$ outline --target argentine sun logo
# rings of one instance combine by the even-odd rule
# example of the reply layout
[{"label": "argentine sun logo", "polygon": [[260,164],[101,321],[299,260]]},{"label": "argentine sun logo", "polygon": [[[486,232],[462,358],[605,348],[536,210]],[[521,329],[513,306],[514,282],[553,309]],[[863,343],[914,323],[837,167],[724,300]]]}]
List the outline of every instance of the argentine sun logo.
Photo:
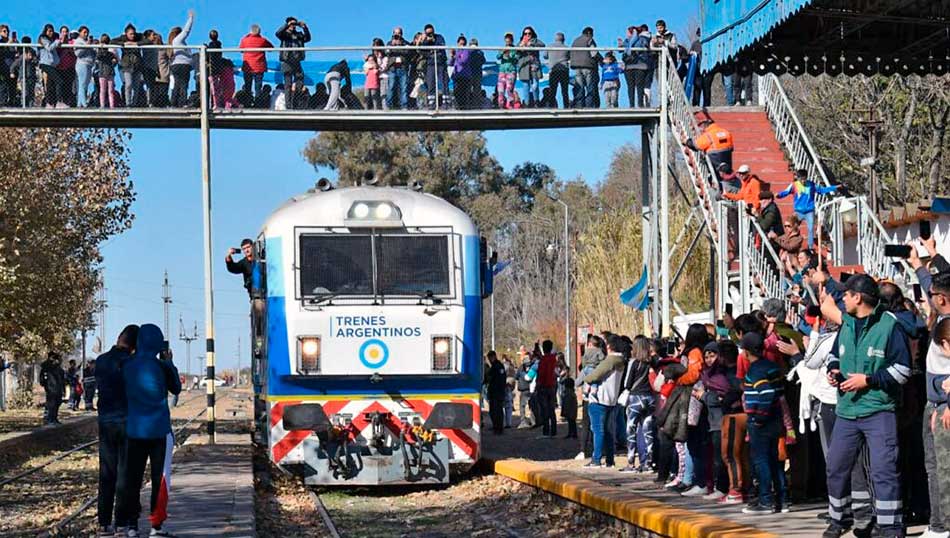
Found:
[{"label": "argentine sun logo", "polygon": [[378,339],[370,339],[363,343],[359,350],[359,358],[362,364],[368,368],[373,369],[381,368],[387,361],[389,357],[389,352],[388,348],[384,342]]}]

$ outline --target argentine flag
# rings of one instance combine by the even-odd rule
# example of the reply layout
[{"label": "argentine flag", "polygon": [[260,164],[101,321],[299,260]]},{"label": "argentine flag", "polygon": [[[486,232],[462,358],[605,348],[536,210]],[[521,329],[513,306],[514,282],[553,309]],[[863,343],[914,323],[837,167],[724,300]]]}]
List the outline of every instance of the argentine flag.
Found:
[{"label": "argentine flag", "polygon": [[647,267],[644,266],[640,279],[631,287],[620,294],[620,299],[622,303],[641,311],[646,309],[648,305],[648,274]]}]

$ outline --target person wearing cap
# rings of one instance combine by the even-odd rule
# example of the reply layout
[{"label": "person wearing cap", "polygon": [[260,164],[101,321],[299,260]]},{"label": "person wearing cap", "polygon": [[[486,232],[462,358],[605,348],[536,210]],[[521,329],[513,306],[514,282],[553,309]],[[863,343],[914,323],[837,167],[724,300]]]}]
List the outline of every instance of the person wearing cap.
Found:
[{"label": "person wearing cap", "polygon": [[[886,538],[901,536],[903,529],[901,491],[897,465],[898,445],[896,410],[902,386],[910,376],[910,353],[906,335],[898,326],[897,319],[881,304],[879,287],[869,275],[857,274],[845,281],[844,300],[845,312],[841,312],[841,327],[831,351],[832,356],[827,368],[829,383],[838,388],[837,416],[827,459],[827,477],[830,523],[823,538],[839,538],[856,524],[852,509],[852,498],[856,501],[865,500],[852,491],[851,473],[860,450],[866,443],[871,461],[870,469],[876,519],[879,535]],[[856,529],[856,535],[863,536],[871,529]]]},{"label": "person wearing cap", "polygon": [[764,359],[764,339],[759,332],[750,332],[743,335],[739,344],[750,364],[743,380],[743,405],[748,418],[747,428],[750,447],[750,456],[753,470],[759,481],[759,501],[746,507],[741,511],[747,514],[758,515],[774,513],[784,504],[783,469],[779,467],[778,442],[783,433],[783,425],[781,416],[780,401],[783,391],[783,377],[779,368],[774,362]]},{"label": "person wearing cap", "polygon": [[762,181],[754,174],[752,174],[749,166],[744,164],[739,167],[736,173],[740,181],[740,186],[738,191],[734,193],[726,192],[722,195],[725,199],[736,201],[743,201],[748,205],[750,209],[755,210],[759,207],[759,196],[762,191]]},{"label": "person wearing cap", "polygon": [[823,186],[818,185],[808,177],[807,169],[800,169],[795,172],[795,180],[783,190],[775,195],[779,200],[793,194],[794,208],[795,214],[806,223],[808,238],[808,248],[812,247],[814,243],[815,208],[815,201],[818,195],[832,194],[837,191],[839,185]]},{"label": "person wearing cap", "polygon": [[760,192],[758,196],[759,200],[759,205],[758,214],[756,221],[760,228],[773,243],[784,233],[782,216],[779,208],[774,202],[774,194],[770,191],[766,190]]},{"label": "person wearing cap", "polygon": [[734,146],[733,135],[726,129],[717,124],[708,116],[698,122],[703,131],[696,139],[686,139],[685,145],[695,151],[701,151],[707,155],[715,171],[722,181],[722,174],[731,172],[733,164],[733,154]]}]

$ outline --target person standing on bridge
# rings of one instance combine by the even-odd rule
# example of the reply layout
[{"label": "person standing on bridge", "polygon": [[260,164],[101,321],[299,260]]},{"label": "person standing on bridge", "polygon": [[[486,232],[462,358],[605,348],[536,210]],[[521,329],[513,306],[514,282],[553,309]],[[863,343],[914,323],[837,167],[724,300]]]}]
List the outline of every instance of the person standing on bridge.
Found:
[{"label": "person standing on bridge", "polygon": [[187,19],[184,27],[174,27],[169,31],[168,43],[173,46],[173,55],[171,63],[171,107],[178,108],[187,106],[188,98],[188,91],[193,60],[192,52],[187,46],[186,41],[190,34],[194,22],[195,10],[189,10]]},{"label": "person standing on bridge", "polygon": [[592,27],[585,27],[580,36],[574,39],[571,46],[574,50],[570,50],[570,64],[574,72],[574,95],[573,108],[595,108],[595,95],[597,88],[595,73],[598,63],[596,59],[598,55],[596,42],[594,40],[594,31]]},{"label": "person standing on bridge", "polygon": [[[0,107],[4,107],[9,106],[14,103],[14,98],[16,91],[15,80],[11,75],[11,69],[17,54],[17,49],[10,47],[2,47],[0,50]],[[0,44],[11,44],[16,42],[15,35],[11,38],[9,25],[4,24],[0,24]]]},{"label": "person standing on bridge", "polygon": [[[138,325],[128,325],[122,331],[112,349],[96,358],[95,379],[99,391],[98,410],[98,452],[99,458],[98,493],[98,514],[99,536],[113,536],[113,509],[117,500],[120,504],[126,496],[127,452],[126,422],[127,404],[125,385],[122,375],[122,369],[133,353],[139,330]],[[125,530],[131,523],[117,518],[115,528]]]},{"label": "person standing on bridge", "polygon": [[[389,65],[388,92],[387,97],[389,104],[389,110],[408,109],[408,96],[411,89],[411,83],[408,78],[410,50],[401,49],[386,49],[386,55],[390,58]],[[403,38],[403,29],[397,26],[393,30],[392,36],[386,45],[392,47],[404,47],[410,44]]]},{"label": "person standing on bridge", "polygon": [[852,471],[862,447],[867,445],[871,460],[870,471],[878,536],[889,538],[901,536],[903,528],[901,492],[898,468],[898,444],[896,410],[901,388],[911,375],[908,341],[895,316],[886,310],[881,301],[879,287],[870,276],[858,274],[846,280],[844,299],[846,313],[841,313],[841,328],[832,347],[827,374],[830,384],[838,388],[837,416],[827,457],[827,477],[830,523],[823,538],[839,538],[855,524],[852,509]]},{"label": "person standing on bridge", "polygon": [[[540,82],[542,75],[540,56],[540,51],[534,50],[518,50],[518,78],[524,85],[525,91],[523,100],[529,108],[537,107],[540,100]],[[531,48],[545,47],[545,43],[539,39],[533,27],[527,25],[523,30],[522,37],[517,46]]]},{"label": "person standing on bridge", "polygon": [[151,478],[150,524],[152,537],[167,537],[174,536],[162,528],[167,516],[168,499],[171,486],[171,459],[174,442],[167,399],[168,394],[180,394],[181,386],[178,371],[170,359],[163,359],[164,342],[164,337],[157,325],[145,324],[139,329],[135,354],[123,365],[122,372],[128,404],[127,425],[128,448],[127,463],[127,491],[120,508],[121,520],[129,524],[129,536],[137,536],[137,523],[140,514],[139,499],[146,463],[150,462]]},{"label": "person standing on bridge", "polygon": [[[281,50],[279,55],[281,70],[283,77],[287,108],[293,109],[297,92],[302,91],[305,81],[301,63],[305,58],[305,52],[301,50]],[[275,35],[279,40],[281,49],[298,49],[304,47],[311,39],[311,33],[306,23],[291,16],[286,18],[285,23],[277,30]]]},{"label": "person standing on bridge", "polygon": [[[426,63],[425,82],[429,104],[429,108],[435,108],[437,98],[441,106],[443,97],[448,91],[448,66],[446,49],[427,50],[422,53],[432,60]],[[444,37],[436,32],[432,24],[426,24],[424,28],[424,36],[420,45],[431,47],[445,47],[446,43]]]},{"label": "person standing on bridge", "polygon": [[123,96],[126,107],[133,107],[141,98],[142,87],[144,81],[141,69],[143,61],[142,53],[139,46],[150,44],[145,38],[143,34],[138,33],[135,26],[130,23],[125,27],[123,35],[111,39],[112,44],[122,47],[122,56],[119,62],[119,67],[123,85]]},{"label": "person standing on bridge", "polygon": [[45,91],[44,102],[48,108],[66,106],[66,91],[61,71],[57,68],[60,62],[60,55],[59,48],[62,43],[60,38],[56,34],[52,24],[46,24],[37,40],[39,47],[39,66],[43,75]]},{"label": "person standing on bridge", "polygon": [[41,365],[40,370],[39,381],[45,392],[45,407],[44,424],[60,424],[58,417],[58,411],[63,399],[65,387],[65,375],[61,363],[61,356],[56,352],[48,352],[48,357]]},{"label": "person standing on bridge", "polygon": [[498,109],[510,109],[513,102],[513,95],[515,91],[515,83],[517,68],[517,52],[513,50],[514,38],[513,33],[507,32],[504,37],[505,48],[497,53],[498,75],[496,89]]},{"label": "person standing on bridge", "polygon": [[[570,100],[568,90],[570,76],[569,57],[570,52],[565,50],[548,51],[546,50],[543,55],[548,64],[549,72],[549,87],[554,93],[554,108],[557,108],[556,95],[559,89],[562,98],[563,108],[570,108]],[[553,47],[565,47],[565,35],[561,32],[555,32]]]},{"label": "person standing on bridge", "polygon": [[[243,52],[242,57],[243,90],[256,98],[261,92],[264,74],[267,70],[266,57],[266,52],[259,50]],[[257,24],[252,24],[247,35],[242,38],[239,43],[239,49],[256,49],[273,48],[273,44],[261,35],[261,27]]]},{"label": "person standing on bridge", "polygon": [[[77,95],[77,105],[83,108],[88,107],[92,96],[90,89],[90,84],[93,78],[93,73],[95,62],[96,50],[91,48],[77,48],[75,51],[75,68]],[[77,37],[73,40],[73,44],[78,46],[92,44],[93,40],[90,35],[89,27],[85,26],[80,26]]]},{"label": "person standing on bridge", "polygon": [[650,45],[651,35],[647,25],[630,26],[627,31],[627,37],[618,43],[623,47],[624,51],[622,58],[630,108],[649,107],[651,99],[650,94],[653,76],[653,71],[656,63],[654,54],[646,50],[633,50],[637,49],[648,49]]}]

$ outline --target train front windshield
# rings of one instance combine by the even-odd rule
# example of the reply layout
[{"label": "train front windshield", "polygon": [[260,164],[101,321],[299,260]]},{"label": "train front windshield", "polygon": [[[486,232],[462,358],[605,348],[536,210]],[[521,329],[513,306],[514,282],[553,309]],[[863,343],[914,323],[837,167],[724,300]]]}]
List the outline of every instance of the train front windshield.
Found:
[{"label": "train front windshield", "polygon": [[300,288],[302,297],[339,296],[412,296],[423,295],[443,296],[451,294],[450,277],[450,244],[448,235],[403,235],[374,233],[370,234],[303,234],[299,238]]}]

